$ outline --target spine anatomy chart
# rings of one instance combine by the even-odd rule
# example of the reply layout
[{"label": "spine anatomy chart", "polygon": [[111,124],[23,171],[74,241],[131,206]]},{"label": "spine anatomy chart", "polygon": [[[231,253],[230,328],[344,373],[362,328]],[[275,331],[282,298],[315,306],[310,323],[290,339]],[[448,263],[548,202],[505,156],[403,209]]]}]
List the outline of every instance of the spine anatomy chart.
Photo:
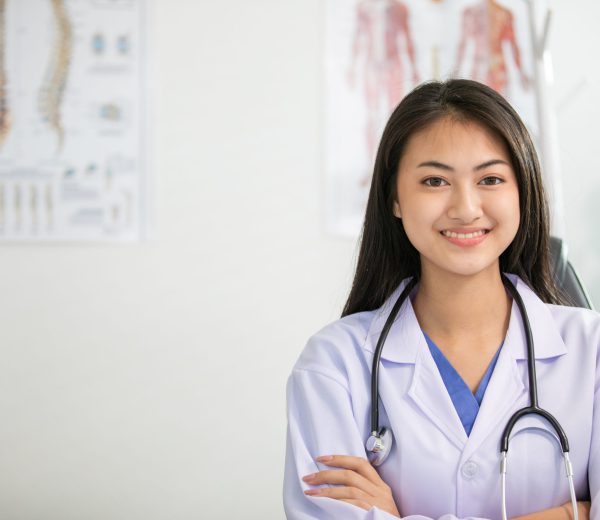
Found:
[{"label": "spine anatomy chart", "polygon": [[146,72],[145,18],[146,0],[0,0],[0,241],[138,241],[145,237],[147,229],[147,171],[145,130],[147,125]]},{"label": "spine anatomy chart", "polygon": [[61,115],[61,104],[63,100],[71,59],[73,43],[73,32],[64,0],[51,0],[52,8],[56,23],[56,38],[52,53],[52,58],[49,64],[45,81],[40,91],[39,102],[39,108],[44,120],[48,122],[56,133],[58,140],[58,149],[62,149],[64,138],[64,130]]}]

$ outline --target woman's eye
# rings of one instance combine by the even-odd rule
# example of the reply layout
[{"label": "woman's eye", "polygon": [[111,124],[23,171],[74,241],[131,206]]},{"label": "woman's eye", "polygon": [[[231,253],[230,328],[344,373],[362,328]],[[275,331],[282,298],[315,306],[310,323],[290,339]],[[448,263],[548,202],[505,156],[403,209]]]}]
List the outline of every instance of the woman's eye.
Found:
[{"label": "woman's eye", "polygon": [[443,185],[445,183],[447,184],[445,180],[441,178],[437,177],[432,177],[424,180],[423,183],[424,184],[428,186],[434,187],[438,187]]},{"label": "woman's eye", "polygon": [[501,178],[493,176],[490,176],[485,178],[480,182],[486,185],[496,185],[504,182]]}]

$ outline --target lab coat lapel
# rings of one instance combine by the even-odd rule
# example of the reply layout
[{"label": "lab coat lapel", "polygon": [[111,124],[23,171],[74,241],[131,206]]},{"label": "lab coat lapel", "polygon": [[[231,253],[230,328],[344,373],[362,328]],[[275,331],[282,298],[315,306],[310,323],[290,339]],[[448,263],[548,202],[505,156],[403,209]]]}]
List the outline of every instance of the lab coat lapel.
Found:
[{"label": "lab coat lapel", "polygon": [[[485,394],[467,445],[465,456],[469,457],[485,440],[489,435],[501,432],[512,414],[519,409],[529,405],[526,366],[519,366],[527,363],[526,337],[524,323],[516,302],[513,301],[508,330],[495,368]],[[567,351],[565,345],[548,308],[530,288],[515,275],[509,274],[508,276],[516,287],[523,300],[529,318],[535,351],[536,360],[554,358],[564,355]]]},{"label": "lab coat lapel", "polygon": [[[392,380],[392,375],[387,369],[398,363],[414,365],[413,376],[408,387],[408,396],[425,416],[459,449],[463,449],[467,439],[466,434],[436,365],[430,353],[409,297],[403,305],[394,324],[389,333],[382,354],[382,366],[380,370],[379,395],[394,431],[404,428],[405,418],[401,417],[393,403],[397,402],[398,383]],[[380,309],[373,321],[364,348],[369,352],[374,353],[379,336],[392,307],[405,285],[406,279]]]},{"label": "lab coat lapel", "polygon": [[526,405],[525,399],[526,395],[526,389],[522,380],[512,351],[514,347],[513,343],[519,340],[509,333],[506,338],[487,388],[469,438],[465,455],[466,459],[491,435],[501,431],[514,411]]},{"label": "lab coat lapel", "polygon": [[[408,389],[408,396],[425,416],[452,442],[468,456],[475,451],[487,437],[503,429],[511,414],[528,403],[526,387],[518,363],[526,362],[527,357],[524,326],[517,304],[513,302],[508,331],[500,354],[471,433],[468,438],[428,347],[408,297],[389,333],[381,358],[383,366],[380,372],[380,397],[395,432],[403,427],[403,420],[394,406],[398,398],[398,387],[386,369],[393,363],[414,364],[413,376]],[[507,274],[521,295],[529,316],[537,359],[553,358],[567,353],[565,345],[548,308],[530,288],[514,274]],[[364,347],[369,353],[374,353],[379,336],[390,311],[408,280],[406,279],[378,311],[371,324]]]},{"label": "lab coat lapel", "polygon": [[412,400],[431,421],[458,449],[463,450],[467,440],[467,435],[454,406],[435,362],[421,332],[421,344],[415,365],[413,381],[408,393]]}]

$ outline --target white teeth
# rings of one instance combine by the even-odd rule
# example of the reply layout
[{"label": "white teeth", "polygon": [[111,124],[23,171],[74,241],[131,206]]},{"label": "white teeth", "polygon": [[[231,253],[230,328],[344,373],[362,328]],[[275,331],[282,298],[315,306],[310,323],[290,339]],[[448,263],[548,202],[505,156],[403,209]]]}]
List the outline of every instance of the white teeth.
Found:
[{"label": "white teeth", "polygon": [[448,237],[455,238],[463,239],[468,238],[472,238],[481,236],[485,234],[485,230],[481,230],[476,232],[464,234],[462,233],[456,233],[446,230],[445,230],[441,233]]}]

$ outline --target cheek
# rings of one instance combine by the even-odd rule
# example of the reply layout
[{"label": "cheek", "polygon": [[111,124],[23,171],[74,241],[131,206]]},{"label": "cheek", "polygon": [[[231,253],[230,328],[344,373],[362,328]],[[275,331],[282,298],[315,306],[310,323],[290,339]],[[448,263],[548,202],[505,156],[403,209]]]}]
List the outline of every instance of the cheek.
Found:
[{"label": "cheek", "polygon": [[512,229],[518,227],[520,220],[520,212],[518,192],[515,192],[501,200],[497,207],[498,211],[498,216],[507,222],[508,226]]},{"label": "cheek", "polygon": [[435,228],[435,224],[444,213],[444,205],[440,198],[431,198],[425,197],[413,196],[405,200],[401,200],[403,225],[407,235],[413,244],[423,239],[431,230]]},{"label": "cheek", "polygon": [[487,207],[489,211],[488,215],[495,221],[496,225],[499,225],[498,230],[503,240],[510,244],[517,234],[520,223],[520,212],[518,191],[516,189],[514,192],[505,194],[506,196],[494,198]]}]

